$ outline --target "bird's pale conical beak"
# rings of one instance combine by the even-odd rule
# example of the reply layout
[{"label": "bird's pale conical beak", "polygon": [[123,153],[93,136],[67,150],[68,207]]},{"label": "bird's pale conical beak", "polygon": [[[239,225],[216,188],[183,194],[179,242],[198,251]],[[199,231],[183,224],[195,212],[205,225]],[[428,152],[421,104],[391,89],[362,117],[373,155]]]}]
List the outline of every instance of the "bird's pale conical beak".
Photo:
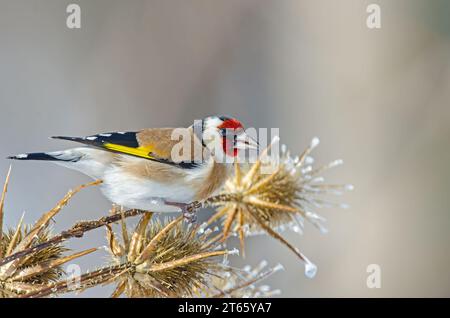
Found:
[{"label": "bird's pale conical beak", "polygon": [[236,136],[235,148],[238,149],[258,149],[259,147],[259,145],[257,141],[244,132]]}]

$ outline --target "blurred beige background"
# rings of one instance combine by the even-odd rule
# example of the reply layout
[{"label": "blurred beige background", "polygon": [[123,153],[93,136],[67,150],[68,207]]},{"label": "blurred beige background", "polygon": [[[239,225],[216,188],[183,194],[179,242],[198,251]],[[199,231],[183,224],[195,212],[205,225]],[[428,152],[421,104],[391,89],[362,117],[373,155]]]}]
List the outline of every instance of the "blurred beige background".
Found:
[{"label": "blurred beige background", "polygon": [[[0,0],[0,157],[27,151],[54,150],[71,145],[46,138],[52,135],[84,135],[98,132],[158,126],[187,126],[195,119],[216,113],[233,115],[252,127],[280,127],[281,140],[299,153],[314,135],[323,140],[315,155],[319,163],[342,157],[346,165],[327,174],[331,182],[352,182],[357,189],[341,198],[352,206],[349,210],[329,209],[318,211],[328,218],[329,233],[324,236],[308,224],[304,235],[286,234],[319,268],[316,279],[310,280],[303,276],[303,268],[294,255],[278,243],[264,236],[247,241],[248,256],[246,260],[233,259],[235,265],[256,264],[263,258],[273,265],[281,262],[287,270],[271,277],[267,282],[287,297],[340,296],[373,297],[450,296],[449,247],[450,207],[450,21],[450,2],[444,0],[346,1],[177,0],[162,1],[76,0],[82,11],[81,30],[69,30],[65,25],[67,0]],[[57,166],[35,162],[14,162],[10,188],[6,204],[6,224],[14,225],[26,210],[26,221],[31,222],[48,209],[69,189],[88,180],[84,176]],[[100,218],[110,206],[96,188],[80,193],[56,219],[55,232],[64,229],[77,220]],[[366,6],[374,2],[381,6],[382,29],[372,30],[366,27]],[[366,284],[366,266],[379,263],[382,271],[381,289],[367,289]],[[85,240],[73,240],[69,246],[80,249],[89,239],[93,247],[104,243],[104,231],[98,230],[87,235]],[[79,260],[83,270],[106,260],[103,252]],[[84,296],[107,296],[111,287],[91,289]],[[1,159],[0,174],[5,175],[10,162]]]}]

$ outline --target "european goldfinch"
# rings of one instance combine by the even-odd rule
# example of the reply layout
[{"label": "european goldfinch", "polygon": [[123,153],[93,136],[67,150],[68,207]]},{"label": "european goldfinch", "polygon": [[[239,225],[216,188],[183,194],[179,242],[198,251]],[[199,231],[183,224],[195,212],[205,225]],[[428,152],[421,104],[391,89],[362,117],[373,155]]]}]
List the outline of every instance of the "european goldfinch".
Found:
[{"label": "european goldfinch", "polygon": [[[120,132],[102,133],[85,137],[74,137],[56,136],[51,138],[73,141],[87,145],[62,151],[29,153],[8,157],[9,159],[24,160],[39,160],[50,161],[71,169],[77,170],[93,178],[102,180],[101,191],[112,202],[123,207],[158,212],[182,212],[188,218],[193,216],[192,211],[198,203],[208,198],[219,190],[231,172],[231,165],[240,150],[257,149],[257,142],[246,134],[242,125],[238,120],[225,116],[211,116],[195,122],[189,128],[150,128],[132,132]],[[181,137],[189,137],[182,150],[182,160],[174,158],[174,154],[180,154],[176,148],[180,146]],[[200,148],[200,161],[197,153]]]}]

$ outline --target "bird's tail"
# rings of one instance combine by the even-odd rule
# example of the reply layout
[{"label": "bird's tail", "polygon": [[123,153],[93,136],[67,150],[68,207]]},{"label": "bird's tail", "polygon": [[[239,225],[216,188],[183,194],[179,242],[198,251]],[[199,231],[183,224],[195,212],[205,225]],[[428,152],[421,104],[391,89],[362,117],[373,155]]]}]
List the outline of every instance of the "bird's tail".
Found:
[{"label": "bird's tail", "polygon": [[20,160],[31,160],[52,161],[75,162],[79,161],[81,158],[81,154],[71,151],[55,151],[53,152],[44,152],[28,153],[20,154],[12,156],[7,157],[7,159]]},{"label": "bird's tail", "polygon": [[52,162],[59,165],[75,170],[79,171],[95,179],[102,179],[104,171],[109,165],[113,157],[107,152],[97,149],[85,147],[74,148],[60,151],[46,152],[30,153],[26,153],[8,157],[9,159],[20,160],[36,160]]}]

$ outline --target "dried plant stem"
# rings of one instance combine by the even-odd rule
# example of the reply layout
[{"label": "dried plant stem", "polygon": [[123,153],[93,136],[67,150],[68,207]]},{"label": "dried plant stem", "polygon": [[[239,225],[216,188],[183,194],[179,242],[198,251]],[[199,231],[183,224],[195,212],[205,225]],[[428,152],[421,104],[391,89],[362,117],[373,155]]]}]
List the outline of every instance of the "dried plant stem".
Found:
[{"label": "dried plant stem", "polygon": [[165,270],[170,269],[187,264],[191,262],[192,262],[211,257],[224,255],[228,253],[229,252],[225,251],[221,250],[222,251],[216,251],[200,253],[198,254],[183,258],[183,259],[176,260],[165,263],[157,264],[154,265],[149,268],[149,272],[153,272]]},{"label": "dried plant stem", "polygon": [[134,209],[123,212],[115,214],[92,221],[87,221],[79,222],[72,227],[71,229],[64,231],[45,242],[23,250],[19,252],[13,254],[0,260],[0,266],[27,255],[34,253],[50,246],[64,241],[70,238],[76,237],[79,238],[83,236],[85,232],[104,226],[111,223],[114,223],[121,220],[122,217],[125,218],[131,217],[145,213],[146,211]]},{"label": "dried plant stem", "polygon": [[[0,240],[2,239],[3,233],[3,218],[4,210],[3,212],[6,194],[8,187],[11,171],[11,166],[10,166],[7,174],[0,200]],[[4,256],[2,254],[1,255],[2,251],[0,251],[0,257]]]},{"label": "dried plant stem", "polygon": [[220,194],[209,198],[204,201],[202,205],[204,207],[220,205],[225,203],[232,202],[239,202],[241,194],[237,193],[236,194],[232,193],[234,194]]},{"label": "dried plant stem", "polygon": [[50,285],[35,292],[28,293],[23,295],[19,296],[19,298],[36,298],[45,297],[54,294],[58,294],[75,291],[79,290],[84,289],[105,283],[117,274],[123,271],[130,264],[120,264],[122,265],[117,265],[105,267],[99,269],[82,275],[77,278],[78,282],[73,282],[72,280],[60,281],[56,283]]},{"label": "dried plant stem", "polygon": [[279,234],[264,222],[257,214],[252,211],[248,209],[247,208],[247,212],[256,222],[256,223],[260,225],[262,229],[263,229],[271,236],[279,241],[291,250],[296,255],[303,261],[306,262],[305,258],[303,256],[298,250]]}]

